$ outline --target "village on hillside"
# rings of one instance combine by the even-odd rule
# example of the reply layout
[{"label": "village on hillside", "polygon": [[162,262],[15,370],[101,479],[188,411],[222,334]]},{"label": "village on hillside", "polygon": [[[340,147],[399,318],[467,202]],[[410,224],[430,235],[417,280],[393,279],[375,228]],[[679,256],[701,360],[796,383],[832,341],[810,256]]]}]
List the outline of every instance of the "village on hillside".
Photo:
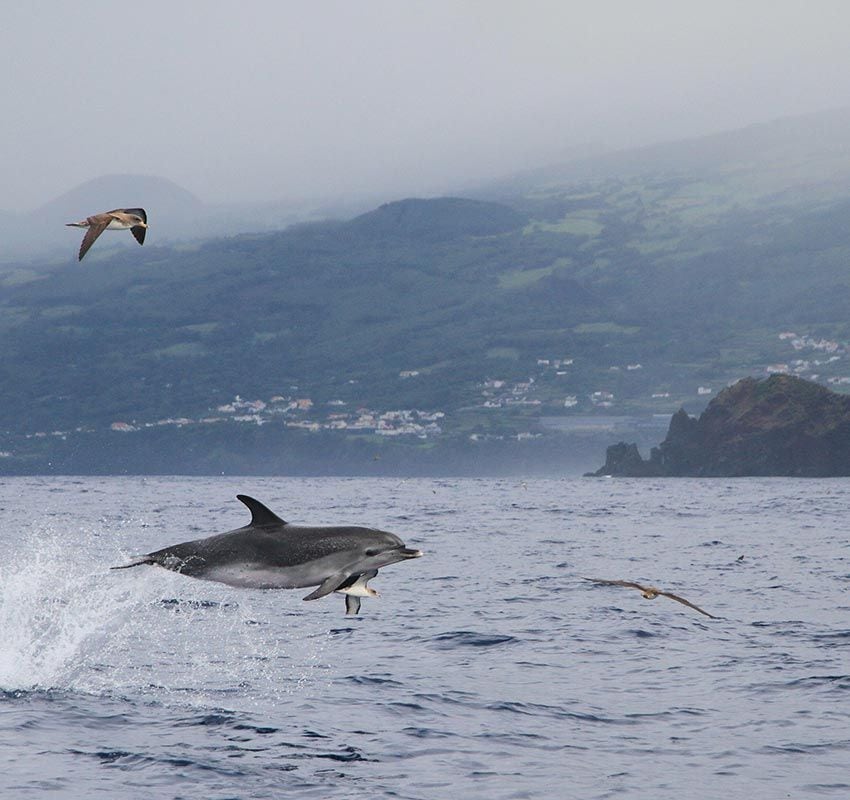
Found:
[{"label": "village on hillside", "polygon": [[[407,437],[431,441],[446,433],[447,412],[436,409],[416,409],[377,410],[336,399],[318,405],[307,393],[296,394],[277,394],[266,399],[246,399],[237,394],[231,401],[211,408],[201,415],[162,418],[157,420],[114,420],[108,430],[118,433],[129,433],[155,428],[231,424],[260,426],[272,423],[311,433],[324,431],[385,437]],[[557,407],[566,422],[572,414],[609,415],[628,410],[635,396],[622,401],[607,385],[582,392],[576,389],[572,373],[575,363],[572,357],[537,357],[529,366],[528,377],[523,380],[488,378],[475,386],[479,399],[473,408],[489,414],[513,414],[524,411],[531,426],[536,416],[551,415]],[[850,344],[791,331],[777,333],[781,348],[788,348],[789,360],[753,366],[749,374],[760,377],[782,372],[826,384],[839,391],[850,384],[850,376],[840,373],[850,351]],[[668,389],[656,387],[643,401],[657,405],[659,414],[673,413],[677,402]],[[24,439],[67,438],[76,433],[90,433],[94,428],[81,426],[70,430],[38,431],[25,434]],[[618,377],[643,372],[644,364],[634,363],[608,366],[604,373]],[[724,385],[693,385],[687,394],[697,399],[708,399]],[[420,375],[420,370],[410,369],[399,372],[399,379],[413,379]],[[539,435],[528,430],[512,434],[513,438],[521,439]],[[0,448],[0,458],[12,457],[13,452]],[[481,438],[482,433],[468,432],[469,439]]]}]

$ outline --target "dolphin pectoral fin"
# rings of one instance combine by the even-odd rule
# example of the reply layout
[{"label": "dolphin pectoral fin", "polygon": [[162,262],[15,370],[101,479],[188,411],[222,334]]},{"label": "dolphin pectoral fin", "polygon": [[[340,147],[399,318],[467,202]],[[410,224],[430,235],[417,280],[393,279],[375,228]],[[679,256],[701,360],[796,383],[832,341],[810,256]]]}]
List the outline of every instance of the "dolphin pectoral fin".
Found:
[{"label": "dolphin pectoral fin", "polygon": [[346,615],[354,615],[358,614],[361,606],[361,601],[359,597],[350,595],[345,595]]},{"label": "dolphin pectoral fin", "polygon": [[306,601],[318,599],[333,592],[343,584],[350,576],[350,572],[340,571],[331,575],[322,582],[318,588],[303,598]]}]

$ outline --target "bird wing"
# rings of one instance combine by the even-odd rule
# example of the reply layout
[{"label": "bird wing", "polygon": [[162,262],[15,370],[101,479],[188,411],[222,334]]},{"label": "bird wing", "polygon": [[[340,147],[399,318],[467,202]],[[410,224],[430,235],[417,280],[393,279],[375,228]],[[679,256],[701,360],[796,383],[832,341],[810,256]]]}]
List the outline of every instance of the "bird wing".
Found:
[{"label": "bird wing", "polygon": [[134,226],[130,229],[132,234],[140,245],[144,244],[145,237],[147,228],[139,225]]},{"label": "bird wing", "polygon": [[361,606],[361,600],[359,597],[350,595],[345,595],[346,615],[357,615]]},{"label": "bird wing", "polygon": [[658,594],[669,598],[687,606],[712,619],[718,619],[718,617],[710,614],[684,598],[672,593],[664,591],[662,591]]},{"label": "bird wing", "polygon": [[[132,221],[130,217],[138,217],[146,226],[147,220],[147,216],[144,208],[123,208],[105,212],[108,216],[126,224]],[[141,225],[137,225],[130,228],[132,234],[140,245],[144,244],[147,227]]]},{"label": "bird wing", "polygon": [[108,215],[99,215],[88,218],[89,226],[82,241],[77,261],[81,261],[96,240],[107,227],[109,223],[110,219]]},{"label": "bird wing", "polygon": [[585,576],[584,580],[590,581],[598,584],[605,585],[619,586],[637,589],[641,591],[646,591],[646,587],[634,582],[621,580],[612,580],[593,578],[586,578]]},{"label": "bird wing", "polygon": [[117,209],[109,213],[118,213],[134,215],[140,218],[142,222],[147,223],[147,217],[145,209],[141,208],[124,208],[122,209]]}]

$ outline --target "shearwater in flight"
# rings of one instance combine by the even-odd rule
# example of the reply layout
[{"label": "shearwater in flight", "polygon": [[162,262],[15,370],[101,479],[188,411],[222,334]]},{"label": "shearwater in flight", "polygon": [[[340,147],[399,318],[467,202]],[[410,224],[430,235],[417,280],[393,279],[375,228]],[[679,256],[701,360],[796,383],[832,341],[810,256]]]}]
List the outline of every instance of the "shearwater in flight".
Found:
[{"label": "shearwater in flight", "polygon": [[79,251],[78,260],[81,261],[92,245],[104,230],[129,230],[141,246],[144,242],[146,231],[148,227],[146,211],[141,208],[122,208],[90,216],[80,222],[66,223],[66,226],[83,228],[87,229]]},{"label": "shearwater in flight", "polygon": [[645,586],[635,582],[620,580],[611,580],[592,578],[582,578],[585,580],[593,582],[597,584],[633,588],[640,590],[644,599],[654,599],[659,596],[663,596],[685,605],[712,619],[718,619],[718,617],[710,614],[684,598],[675,594],[661,590],[655,587]]}]

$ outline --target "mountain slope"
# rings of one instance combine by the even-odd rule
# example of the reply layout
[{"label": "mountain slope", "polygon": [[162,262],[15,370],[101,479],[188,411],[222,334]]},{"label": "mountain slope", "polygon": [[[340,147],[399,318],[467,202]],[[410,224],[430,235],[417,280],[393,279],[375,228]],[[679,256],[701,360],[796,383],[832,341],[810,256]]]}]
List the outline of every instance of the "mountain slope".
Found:
[{"label": "mountain slope", "polygon": [[[387,435],[377,415],[406,409],[410,424],[384,420],[392,435],[406,430],[413,445],[440,450],[443,442],[502,441],[547,433],[540,422],[555,417],[560,425],[581,426],[582,417],[667,414],[682,406],[699,411],[711,395],[743,375],[785,370],[842,386],[850,336],[846,310],[850,305],[850,196],[814,180],[812,192],[736,201],[727,169],[699,174],[649,173],[532,187],[504,202],[453,198],[399,200],[345,222],[307,224],[273,234],[246,235],[175,247],[158,246],[154,227],[144,248],[96,252],[82,264],[53,269],[40,279],[14,273],[0,276],[0,431],[0,452],[50,451],[49,441],[25,437],[86,428],[102,432],[115,422],[134,428],[169,420],[245,417],[247,424],[289,424],[350,441]],[[179,436],[205,441],[207,450],[235,452],[235,440],[190,427]],[[278,412],[273,403],[296,404],[295,410]]]},{"label": "mountain slope", "polygon": [[802,200],[800,193],[820,198],[831,198],[845,194],[850,186],[850,106],[801,116],[784,118],[700,137],[575,158],[565,163],[516,175],[485,185],[474,195],[492,198],[547,194],[588,182],[627,181],[637,178],[648,178],[650,185],[665,185],[667,190],[690,187],[696,189],[690,200],[705,199],[714,192],[740,205],[759,204],[786,200],[793,204]]}]

